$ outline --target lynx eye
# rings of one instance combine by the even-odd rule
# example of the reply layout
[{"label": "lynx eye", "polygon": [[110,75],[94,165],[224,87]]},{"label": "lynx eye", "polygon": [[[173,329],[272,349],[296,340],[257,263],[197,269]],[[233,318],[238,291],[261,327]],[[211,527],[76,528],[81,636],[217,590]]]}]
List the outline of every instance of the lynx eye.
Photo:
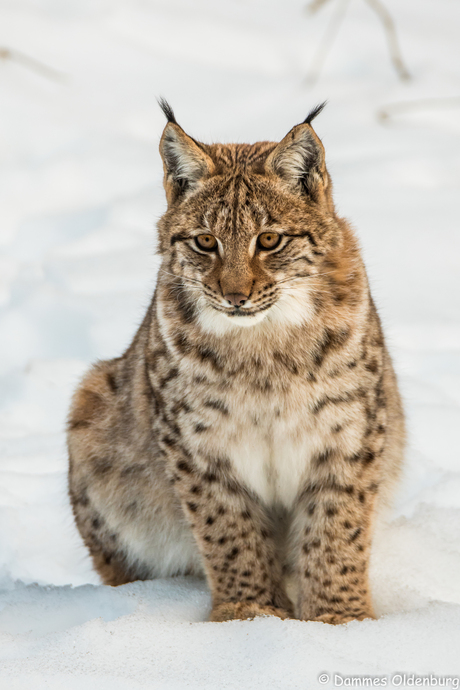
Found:
[{"label": "lynx eye", "polygon": [[280,243],[281,239],[281,235],[277,233],[273,232],[267,232],[260,234],[258,238],[258,242],[259,248],[267,250],[275,248]]},{"label": "lynx eye", "polygon": [[195,237],[195,242],[198,247],[203,250],[208,251],[214,251],[217,247],[217,240],[213,235],[209,234],[203,234]]}]

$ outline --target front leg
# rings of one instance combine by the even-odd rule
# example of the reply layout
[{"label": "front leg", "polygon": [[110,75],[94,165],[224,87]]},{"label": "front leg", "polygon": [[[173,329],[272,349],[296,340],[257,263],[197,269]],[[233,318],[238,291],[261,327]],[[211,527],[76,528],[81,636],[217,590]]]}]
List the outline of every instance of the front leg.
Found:
[{"label": "front leg", "polygon": [[368,565],[370,552],[372,520],[377,484],[368,477],[356,476],[354,481],[345,480],[342,472],[335,476],[332,472],[328,479],[308,484],[303,492],[296,517],[298,562],[300,585],[299,617],[304,620],[312,620],[335,624],[345,623],[351,620],[374,617],[368,583]]},{"label": "front leg", "polygon": [[183,452],[182,457],[171,458],[169,464],[173,482],[203,558],[205,570],[212,595],[211,621],[252,618],[258,615],[268,614],[286,618],[291,614],[292,605],[281,586],[281,570],[275,556],[275,548],[265,516],[259,504],[232,476],[226,461],[215,461],[206,467],[203,462],[194,462],[188,453]]}]

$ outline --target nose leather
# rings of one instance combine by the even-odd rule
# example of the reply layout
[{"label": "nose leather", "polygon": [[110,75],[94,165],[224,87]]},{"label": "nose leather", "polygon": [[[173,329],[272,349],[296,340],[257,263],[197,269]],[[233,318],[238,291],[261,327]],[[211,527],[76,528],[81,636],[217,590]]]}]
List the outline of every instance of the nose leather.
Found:
[{"label": "nose leather", "polygon": [[243,306],[246,301],[248,300],[248,296],[238,293],[236,294],[228,294],[224,295],[224,299],[226,300],[235,307],[239,307]]}]

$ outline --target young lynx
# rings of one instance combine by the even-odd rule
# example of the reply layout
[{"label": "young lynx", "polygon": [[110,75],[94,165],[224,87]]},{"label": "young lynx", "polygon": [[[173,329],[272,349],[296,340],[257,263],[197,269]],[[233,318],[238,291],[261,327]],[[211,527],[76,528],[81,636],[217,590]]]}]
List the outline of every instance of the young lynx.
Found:
[{"label": "young lynx", "polygon": [[211,620],[244,619],[266,614],[337,624],[373,616],[367,576],[374,517],[398,476],[404,445],[404,421],[397,385],[355,236],[347,223],[336,214],[323,146],[310,124],[323,107],[317,107],[279,143],[204,145],[189,137],[178,124],[169,105],[161,103],[168,121],[160,143],[168,208],[158,224],[161,267],[152,303],[130,347],[121,357],[94,365],[75,394],[69,419],[70,495],[77,524],[103,582],[114,586],[138,579],[205,573],[212,595]]}]

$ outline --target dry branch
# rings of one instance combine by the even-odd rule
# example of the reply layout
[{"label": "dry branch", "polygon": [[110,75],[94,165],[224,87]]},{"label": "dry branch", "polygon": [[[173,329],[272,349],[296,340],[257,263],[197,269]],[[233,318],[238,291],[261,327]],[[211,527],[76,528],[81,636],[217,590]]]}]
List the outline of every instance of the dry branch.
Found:
[{"label": "dry branch", "polygon": [[[309,74],[305,81],[310,84],[315,82],[318,78],[321,70],[335,40],[346,13],[350,0],[337,0],[335,8],[328,25],[313,59]],[[381,0],[364,0],[377,15],[382,24],[386,37],[391,61],[400,79],[409,80],[411,76],[403,60],[393,18]],[[311,13],[315,13],[331,0],[311,0],[306,9]]]},{"label": "dry branch", "polygon": [[17,63],[47,78],[61,83],[67,80],[67,75],[48,66],[35,59],[28,56],[22,52],[4,47],[0,47],[0,59],[12,61]]},{"label": "dry branch", "polygon": [[[343,22],[350,0],[338,0],[335,7],[335,10],[331,16],[325,32],[320,43],[319,47],[314,56],[309,73],[305,81],[310,84],[314,84],[319,77],[322,68],[336,38],[341,25]],[[317,11],[321,5],[325,4],[329,0],[315,0],[310,6],[310,11]]]},{"label": "dry branch", "polygon": [[404,63],[401,52],[398,40],[394,21],[388,10],[380,0],[364,0],[375,12],[381,21],[386,35],[390,57],[391,60],[399,76],[403,80],[409,80],[411,76]]},{"label": "dry branch", "polygon": [[379,109],[376,114],[378,120],[383,123],[387,122],[395,115],[411,112],[450,107],[460,106],[460,97],[433,98],[421,99],[412,101],[391,103]]}]

